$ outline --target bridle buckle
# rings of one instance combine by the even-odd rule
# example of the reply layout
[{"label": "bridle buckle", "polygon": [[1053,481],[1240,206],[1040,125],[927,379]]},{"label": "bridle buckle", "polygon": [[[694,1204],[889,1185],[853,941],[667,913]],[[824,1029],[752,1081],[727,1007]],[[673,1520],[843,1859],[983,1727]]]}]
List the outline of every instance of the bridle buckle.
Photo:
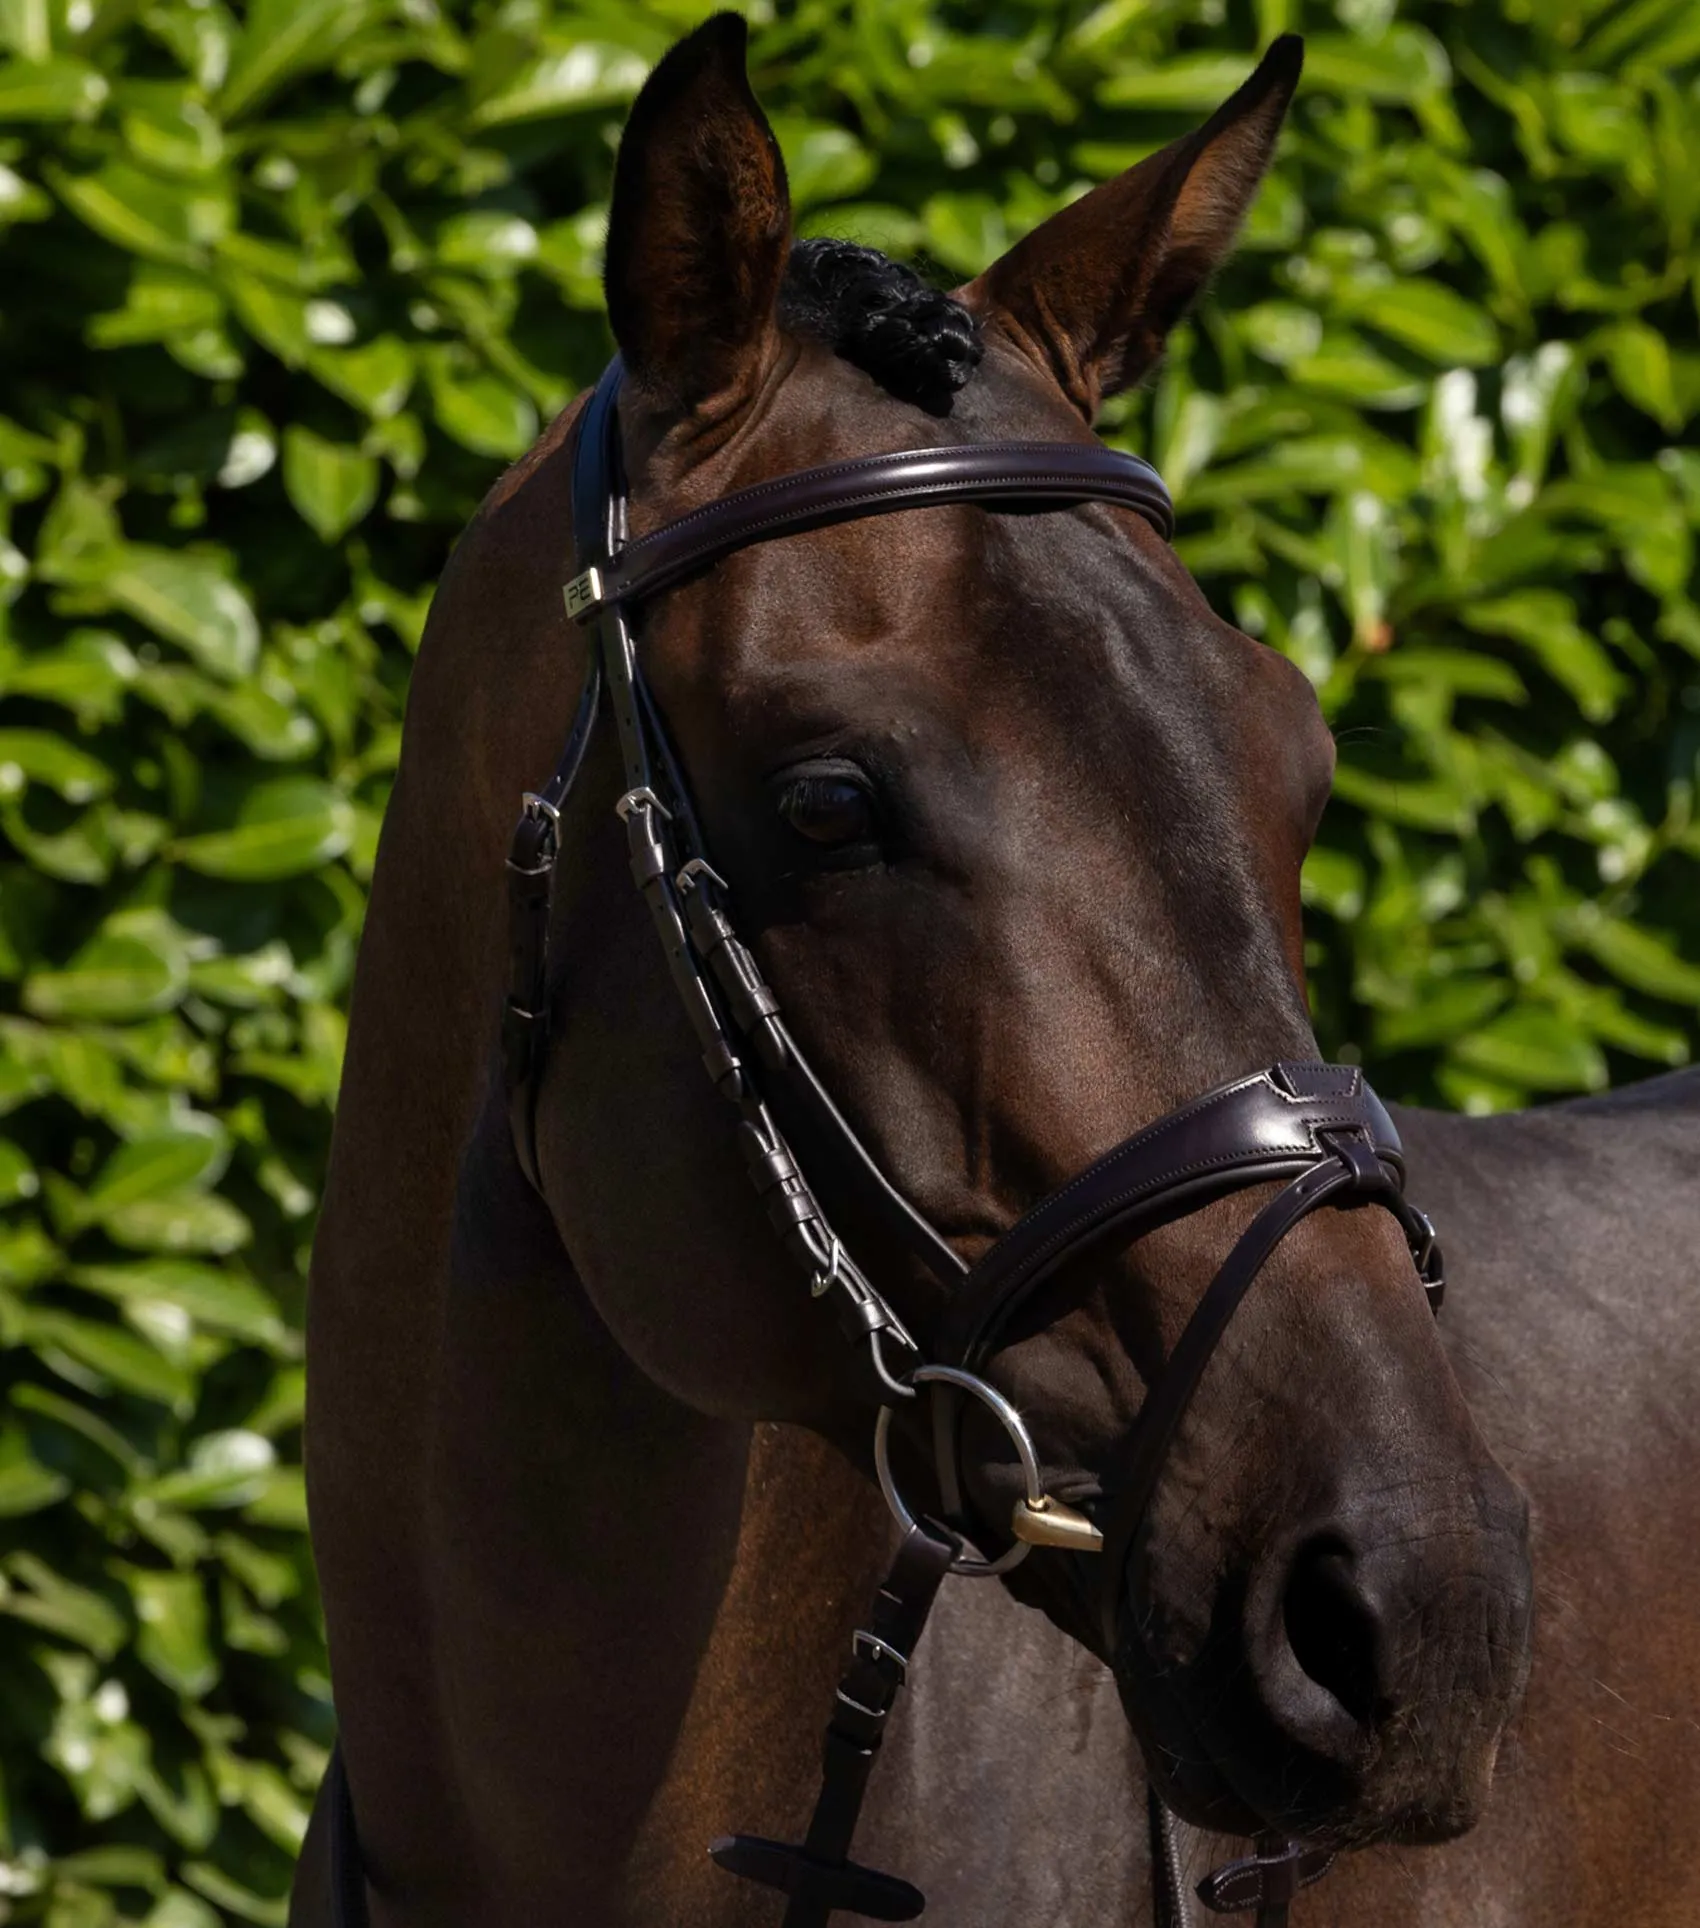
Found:
[{"label": "bridle buckle", "polygon": [[622,794],[614,806],[615,814],[622,823],[627,823],[635,810],[643,809],[655,812],[665,821],[672,821],[673,813],[649,786],[636,786]]}]

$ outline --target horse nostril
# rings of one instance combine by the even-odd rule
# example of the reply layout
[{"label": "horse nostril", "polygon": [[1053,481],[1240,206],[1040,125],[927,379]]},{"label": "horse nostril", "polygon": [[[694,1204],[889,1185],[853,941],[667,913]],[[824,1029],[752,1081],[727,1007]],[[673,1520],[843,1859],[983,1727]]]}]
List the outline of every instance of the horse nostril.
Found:
[{"label": "horse nostril", "polygon": [[1362,1729],[1376,1725],[1382,1696],[1380,1673],[1380,1625],[1374,1606],[1357,1579],[1353,1556],[1341,1540],[1325,1537],[1306,1542],[1298,1551],[1288,1577],[1282,1603],[1283,1623],[1288,1646],[1305,1675],[1331,1695]]}]

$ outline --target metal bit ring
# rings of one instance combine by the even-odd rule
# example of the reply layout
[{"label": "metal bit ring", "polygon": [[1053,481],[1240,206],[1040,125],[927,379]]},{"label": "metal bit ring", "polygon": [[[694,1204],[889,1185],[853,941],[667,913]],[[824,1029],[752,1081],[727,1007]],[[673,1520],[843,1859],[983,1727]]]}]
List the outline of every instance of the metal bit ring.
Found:
[{"label": "metal bit ring", "polygon": [[[909,1374],[910,1384],[943,1383],[974,1396],[995,1415],[1016,1449],[1024,1477],[1028,1505],[1042,1511],[1046,1498],[1036,1452],[1021,1415],[1007,1398],[982,1379],[952,1366],[922,1365]],[[876,1421],[873,1445],[874,1464],[882,1493],[897,1523],[907,1533],[916,1521],[897,1488],[889,1462],[889,1441],[892,1407],[882,1405]],[[959,1557],[951,1563],[951,1571],[967,1578],[991,1578],[1009,1571],[1028,1556],[1032,1546],[1017,1539],[1003,1554],[990,1561],[971,1556]]]}]

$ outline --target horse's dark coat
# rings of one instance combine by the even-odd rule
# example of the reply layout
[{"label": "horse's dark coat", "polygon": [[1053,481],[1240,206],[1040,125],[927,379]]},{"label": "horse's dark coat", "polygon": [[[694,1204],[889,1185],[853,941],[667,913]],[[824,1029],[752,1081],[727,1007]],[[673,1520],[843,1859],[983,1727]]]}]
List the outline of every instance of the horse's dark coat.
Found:
[{"label": "horse's dark coat", "polygon": [[[703,1845],[730,1826],[794,1836],[811,1800],[818,1731],[845,1639],[890,1544],[841,1354],[768,1241],[626,876],[610,741],[598,743],[567,818],[556,908],[557,1020],[539,1119],[546,1206],[518,1175],[492,1070],[504,954],[501,859],[517,792],[550,766],[582,669],[558,610],[569,516],[565,421],[496,490],[445,575],[419,664],[363,949],[310,1318],[309,1482],[345,1745],[379,1928],[762,1924],[775,1906],[709,1869]],[[1118,511],[1023,519],[953,508],[772,544],[670,598],[643,645],[709,825],[793,1022],[906,1191],[968,1250],[1091,1154],[1220,1076],[1312,1048],[1299,983],[1297,867],[1327,783],[1327,743],[1302,678],[1212,616],[1169,550]],[[1700,1363],[1688,1278],[1700,1208],[1685,1170],[1700,1082],[1680,1078],[1613,1101],[1486,1123],[1410,1117],[1414,1194],[1441,1219],[1454,1266],[1444,1341],[1500,1455],[1534,1493],[1543,1565],[1538,1668],[1483,1828],[1441,1852],[1361,1855],[1306,1903],[1301,1921],[1592,1928],[1648,1858],[1650,1928],[1694,1918],[1685,1839],[1700,1808],[1691,1469]],[[1522,1667],[1523,1583],[1517,1509],[1448,1372],[1396,1233],[1327,1212],[1283,1247],[1214,1365],[1153,1512],[1150,1585],[1137,1601],[1209,1733],[1196,1808],[1302,1813],[1337,1832],[1444,1834],[1472,1820]],[[972,290],[987,361],[942,422],[772,322],[786,247],[782,174],[722,24],[658,69],[623,148],[610,245],[610,305],[636,384],[626,433],[640,516],[807,462],[933,438],[1079,437],[1098,394],[1133,376],[1233,232],[1297,69],[1282,50],[1208,127],[1041,230]],[[948,1591],[870,1807],[865,1848],[928,1888],[940,1923],[1120,1923],[1143,1910],[1141,1785],[1127,1720],[1060,1563],[1037,1555],[1022,1577],[1034,1614],[994,1587]],[[1097,1464],[1245,1209],[1230,1201],[1061,1290],[997,1366],[1055,1463]],[[1273,1685],[1285,1562],[1323,1527],[1374,1581],[1376,1706],[1316,1729]],[[818,873],[778,827],[768,779],[827,749],[874,768],[888,819],[880,862]],[[314,1830],[295,1899],[296,1928],[324,1928],[323,1841]],[[1275,1610],[1218,1653],[1223,1604],[1272,1580]]]}]

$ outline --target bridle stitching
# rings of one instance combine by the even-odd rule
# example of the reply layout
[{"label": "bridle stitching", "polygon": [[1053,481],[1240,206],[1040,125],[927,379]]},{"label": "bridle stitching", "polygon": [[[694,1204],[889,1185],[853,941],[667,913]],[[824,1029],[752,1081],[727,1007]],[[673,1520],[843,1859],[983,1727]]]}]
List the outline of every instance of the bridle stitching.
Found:
[{"label": "bridle stitching", "polygon": [[[1184,1122],[1260,1083],[1274,1087],[1265,1074],[1198,1101],[1160,1120],[1109,1153],[1037,1203],[1001,1237],[1013,1237],[1026,1224],[1060,1204],[1079,1189],[1095,1182],[1117,1162],[1132,1156],[1175,1125]],[[1142,1191],[1165,1190],[1173,1181],[1211,1168],[1263,1157],[1316,1157],[1320,1151],[1314,1140],[1315,1131],[1366,1128],[1363,1115],[1326,1116],[1308,1115],[1306,1121],[1313,1133],[1312,1143],[1238,1149],[1167,1168],[1158,1177],[1140,1182],[1113,1202],[1120,1203],[1136,1199]],[[1042,1254],[1052,1239],[1035,1248],[1034,1258]]]}]

